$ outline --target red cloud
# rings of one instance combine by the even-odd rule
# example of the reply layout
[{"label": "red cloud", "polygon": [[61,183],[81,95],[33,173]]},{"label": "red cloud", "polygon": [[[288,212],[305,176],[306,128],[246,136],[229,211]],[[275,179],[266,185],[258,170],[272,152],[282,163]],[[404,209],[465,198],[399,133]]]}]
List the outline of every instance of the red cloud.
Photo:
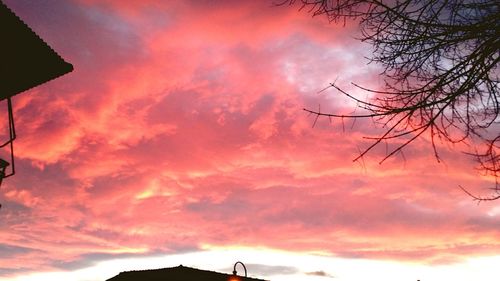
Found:
[{"label": "red cloud", "polygon": [[[292,9],[263,3],[224,1],[212,6],[209,2],[129,1],[83,1],[69,4],[57,12],[77,15],[67,40],[72,42],[72,48],[61,42],[76,70],[71,76],[21,96],[15,100],[19,138],[16,151],[19,163],[17,177],[4,181],[3,191],[5,229],[1,230],[0,241],[10,252],[9,260],[0,262],[0,268],[14,268],[13,264],[30,264],[35,271],[67,266],[94,253],[110,255],[173,252],[206,244],[264,246],[296,251],[320,251],[339,256],[423,261],[433,263],[459,260],[471,256],[496,254],[499,248],[499,212],[487,204],[476,206],[456,187],[461,184],[474,189],[488,186],[489,181],[469,172],[472,165],[460,154],[445,151],[445,164],[437,164],[425,140],[418,141],[405,151],[406,162],[399,158],[377,165],[383,149],[357,163],[352,163],[363,135],[378,132],[372,123],[359,123],[353,129],[337,120],[332,125],[324,118],[311,128],[314,120],[302,112],[301,107],[322,105],[326,109],[345,110],[350,107],[332,93],[314,94],[338,76],[345,82],[358,79],[369,85],[377,85],[376,70],[364,68],[363,46],[348,38],[353,28],[333,26]],[[16,12],[33,16],[26,6]],[[46,32],[57,34],[57,29]]]}]

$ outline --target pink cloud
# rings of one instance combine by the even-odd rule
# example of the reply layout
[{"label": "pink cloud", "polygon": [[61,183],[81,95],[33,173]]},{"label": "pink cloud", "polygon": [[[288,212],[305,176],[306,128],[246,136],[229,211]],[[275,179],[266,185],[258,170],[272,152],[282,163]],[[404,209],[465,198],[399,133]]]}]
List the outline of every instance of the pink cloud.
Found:
[{"label": "pink cloud", "polygon": [[[14,268],[13,264],[32,264],[34,270],[69,267],[83,260],[94,260],[91,254],[107,256],[173,252],[197,248],[204,244],[262,246],[295,251],[322,251],[339,256],[421,261],[431,263],[456,261],[469,256],[493,254],[499,250],[498,214],[492,216],[492,205],[476,205],[456,187],[461,184],[475,190],[488,186],[489,181],[471,172],[472,163],[462,154],[443,150],[446,165],[436,163],[427,140],[419,140],[405,151],[405,162],[395,158],[382,165],[376,164],[386,149],[380,148],[357,164],[351,161],[368,142],[361,137],[378,132],[371,122],[359,122],[352,130],[347,120],[343,133],[341,121],[322,119],[311,129],[314,119],[302,112],[301,107],[322,105],[326,109],[348,110],[348,106],[333,93],[315,94],[339,75],[344,84],[354,80],[377,86],[376,69],[363,68],[363,47],[349,38],[353,27],[340,28],[290,8],[270,7],[269,3],[222,1],[217,5],[159,1],[82,1],[68,4],[58,12],[76,16],[74,25],[62,27],[71,43],[55,40],[75,67],[75,73],[15,98],[19,139],[17,143],[18,175],[4,182],[2,200],[6,202],[2,211],[7,228],[0,230],[0,242],[10,254],[8,261],[0,258],[0,268]],[[27,7],[19,7],[19,13],[34,17]],[[58,28],[43,31],[49,36]],[[48,24],[40,21],[40,30]]]}]

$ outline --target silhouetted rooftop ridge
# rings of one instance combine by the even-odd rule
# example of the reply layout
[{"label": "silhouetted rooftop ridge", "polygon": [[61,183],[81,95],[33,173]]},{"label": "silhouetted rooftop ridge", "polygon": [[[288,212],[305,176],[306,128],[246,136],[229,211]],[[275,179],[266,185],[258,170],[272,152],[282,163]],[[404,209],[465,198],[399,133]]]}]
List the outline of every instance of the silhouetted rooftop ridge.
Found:
[{"label": "silhouetted rooftop ridge", "polygon": [[[134,270],[121,272],[117,275],[107,280],[108,281],[130,281],[134,280],[163,281],[192,281],[196,280],[211,281],[227,281],[231,275],[231,274],[222,273],[214,271],[199,269],[180,265],[175,267],[154,269],[138,270]],[[239,276],[242,281],[266,281],[266,280],[248,277]]]}]

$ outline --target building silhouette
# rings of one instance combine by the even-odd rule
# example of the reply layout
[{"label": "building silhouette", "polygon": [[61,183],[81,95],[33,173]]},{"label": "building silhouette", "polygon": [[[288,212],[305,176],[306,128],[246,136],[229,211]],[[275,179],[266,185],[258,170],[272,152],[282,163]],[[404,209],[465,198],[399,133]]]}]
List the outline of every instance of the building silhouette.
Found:
[{"label": "building silhouette", "polygon": [[[16,95],[37,86],[61,76],[73,70],[73,66],[62,58],[25,23],[0,0],[0,101],[7,100],[7,105],[9,136],[8,140],[0,140],[0,149],[6,147],[10,152],[10,162],[0,158],[0,186],[3,179],[15,175],[14,152],[13,145],[16,135],[14,123],[13,110],[11,98]],[[10,166],[10,171],[5,170]]]},{"label": "building silhouette", "polygon": [[6,99],[63,75],[73,70],[73,66],[67,62],[58,54],[24,22],[3,3],[0,0],[0,58],[2,63],[0,65],[0,100]]},{"label": "building silhouette", "polygon": [[266,280],[221,273],[213,271],[203,270],[180,265],[176,267],[149,270],[131,271],[122,272],[115,276],[106,281],[234,281],[266,281]]}]

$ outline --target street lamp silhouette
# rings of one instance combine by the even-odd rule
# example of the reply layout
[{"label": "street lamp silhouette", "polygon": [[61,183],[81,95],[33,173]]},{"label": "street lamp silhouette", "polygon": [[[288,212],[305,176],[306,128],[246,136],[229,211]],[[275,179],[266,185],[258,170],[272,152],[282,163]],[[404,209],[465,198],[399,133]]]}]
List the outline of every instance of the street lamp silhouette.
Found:
[{"label": "street lamp silhouette", "polygon": [[247,270],[245,266],[242,262],[238,261],[234,264],[233,270],[233,274],[229,277],[228,281],[241,281],[241,278],[237,275],[236,266],[240,263],[244,270],[244,277],[247,277]]}]

